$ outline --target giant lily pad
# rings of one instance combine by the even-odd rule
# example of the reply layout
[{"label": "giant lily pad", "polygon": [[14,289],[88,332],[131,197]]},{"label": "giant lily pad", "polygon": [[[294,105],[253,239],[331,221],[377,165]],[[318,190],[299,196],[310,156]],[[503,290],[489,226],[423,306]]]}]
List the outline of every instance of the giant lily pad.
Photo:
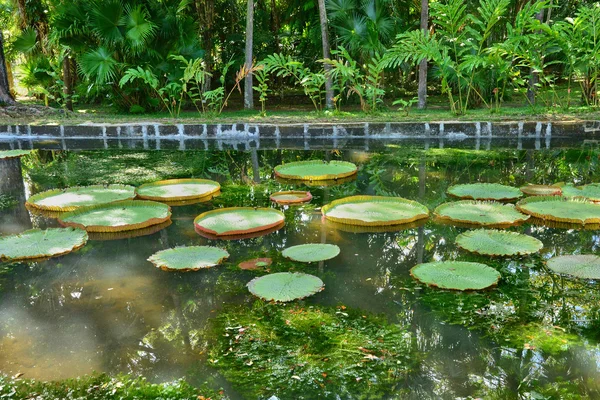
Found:
[{"label": "giant lily pad", "polygon": [[352,182],[357,179],[357,173],[348,177],[336,179],[321,180],[315,181],[311,181],[295,179],[287,179],[281,178],[276,176],[276,181],[286,185],[297,186],[303,185],[309,187],[315,187],[322,188],[326,187],[339,186],[347,183]]},{"label": "giant lily pad", "polygon": [[62,225],[82,228],[90,232],[115,232],[140,229],[163,223],[170,219],[171,215],[170,207],[161,203],[148,201],[129,200],[102,205],[83,207],[60,216],[58,220]]},{"label": "giant lily pad", "polygon": [[469,290],[481,290],[496,285],[500,278],[500,273],[494,269],[484,264],[472,262],[449,261],[445,262],[435,262],[419,264],[412,268],[410,272],[414,278],[428,285],[444,289],[458,290],[462,291]]},{"label": "giant lily pad", "polygon": [[150,257],[148,261],[152,262],[155,266],[165,271],[177,271],[181,272],[196,271],[218,265],[224,260],[229,257],[229,253],[225,250],[217,247],[209,246],[191,246],[189,247],[181,247],[169,249],[157,252]]},{"label": "giant lily pad", "polygon": [[543,247],[543,243],[534,237],[514,232],[495,230],[487,230],[481,229],[479,230],[467,231],[457,236],[456,240],[456,244],[460,247],[471,252],[478,254],[496,256],[525,255],[535,253]]},{"label": "giant lily pad", "polygon": [[253,259],[242,262],[239,264],[239,268],[243,270],[255,270],[261,268],[265,268],[271,265],[272,263],[272,259],[270,258],[255,258],[257,259]]},{"label": "giant lily pad", "polygon": [[247,286],[250,292],[256,296],[268,301],[287,302],[308,297],[324,289],[323,281],[316,276],[300,273],[283,272],[271,274],[256,278],[249,282]]},{"label": "giant lily pad", "polygon": [[472,201],[465,200],[461,201],[440,204],[434,211],[437,218],[448,221],[485,226],[497,226],[516,225],[528,219],[530,217],[521,213],[511,204],[504,204],[492,202]]},{"label": "giant lily pad", "polygon": [[423,205],[417,202],[398,197],[368,196],[351,196],[342,199],[336,200],[322,207],[322,213],[326,219],[336,222],[353,225],[368,226],[377,226],[398,225],[408,223],[429,217],[429,210]]},{"label": "giant lily pad", "polygon": [[570,275],[582,279],[592,279],[596,280],[600,279],[600,256],[589,254],[587,255],[569,255],[553,257],[547,261],[548,268],[557,273]]},{"label": "giant lily pad", "polygon": [[110,241],[117,240],[130,239],[144,236],[148,236],[156,233],[168,227],[173,223],[170,219],[162,223],[144,228],[139,229],[115,232],[88,232],[89,239],[95,241]]},{"label": "giant lily pad", "polygon": [[538,196],[525,199],[517,203],[517,207],[520,211],[541,219],[561,222],[585,224],[596,224],[600,223],[600,204],[598,204],[583,198],[565,198],[557,196]]},{"label": "giant lily pad", "polygon": [[448,194],[462,199],[485,200],[507,201],[519,199],[524,194],[517,188],[499,184],[491,183],[476,183],[474,184],[464,184],[452,186],[447,190]]},{"label": "giant lily pad", "polygon": [[281,211],[270,208],[232,207],[209,211],[199,215],[195,218],[194,222],[196,230],[215,236],[241,235],[264,231],[281,225],[284,221],[284,215]]},{"label": "giant lily pad", "polygon": [[54,189],[31,196],[27,201],[27,205],[42,210],[59,212],[72,211],[80,207],[97,205],[110,203],[118,201],[131,200],[135,197],[135,189],[133,186],[121,185],[110,185],[106,186],[100,185],[91,185],[93,186],[73,187],[65,189]]},{"label": "giant lily pad", "polygon": [[31,150],[2,150],[4,151],[0,151],[0,160],[6,159],[19,158],[23,156],[27,155],[31,153]]},{"label": "giant lily pad", "polygon": [[521,191],[526,194],[532,196],[558,196],[562,194],[562,190],[559,186],[551,185],[538,185],[530,184],[520,188]]},{"label": "giant lily pad", "polygon": [[83,247],[88,242],[88,236],[85,230],[70,228],[52,228],[45,230],[33,229],[24,232],[20,234],[0,237],[0,261],[14,261],[30,259],[38,259],[58,256],[66,254]]},{"label": "giant lily pad", "polygon": [[313,161],[306,161],[292,162],[276,166],[274,170],[276,176],[284,179],[305,180],[310,181],[339,179],[349,177],[357,173],[357,166],[353,163],[342,161],[332,161],[328,162],[315,160]]},{"label": "giant lily pad", "polygon": [[305,191],[283,191],[274,193],[270,197],[271,201],[284,205],[292,204],[305,203],[311,201],[312,197],[312,193]]},{"label": "giant lily pad", "polygon": [[583,197],[588,199],[594,202],[600,202],[600,184],[591,184],[580,186],[575,186],[571,184],[561,186],[562,192],[562,197]]},{"label": "giant lily pad", "polygon": [[282,252],[283,256],[295,261],[304,262],[308,263],[322,261],[331,259],[340,254],[340,248],[336,245],[330,244],[316,243],[314,244],[306,244],[289,247]]},{"label": "giant lily pad", "polygon": [[203,198],[208,197],[220,191],[220,186],[218,182],[205,179],[173,179],[154,182],[142,185],[135,190],[139,198],[150,200],[172,202]]}]

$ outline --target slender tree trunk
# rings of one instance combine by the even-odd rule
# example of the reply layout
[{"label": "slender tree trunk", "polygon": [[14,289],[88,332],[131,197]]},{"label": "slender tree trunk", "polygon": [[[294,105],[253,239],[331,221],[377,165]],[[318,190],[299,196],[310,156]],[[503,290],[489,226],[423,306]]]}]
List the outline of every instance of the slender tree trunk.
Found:
[{"label": "slender tree trunk", "polygon": [[[330,47],[328,35],[328,27],[327,12],[325,6],[325,0],[318,0],[319,13],[320,19],[320,23],[322,39],[323,57],[325,59],[330,59]],[[326,108],[331,109],[334,107],[333,100],[334,95],[333,90],[333,85],[332,78],[330,73],[331,67],[329,64],[325,64],[324,67],[326,75],[325,89],[326,91]]]},{"label": "slender tree trunk", "polygon": [[16,103],[10,91],[7,66],[4,54],[4,50],[3,35],[0,29],[0,105],[13,105]]},{"label": "slender tree trunk", "polygon": [[63,78],[64,86],[63,91],[65,95],[66,102],[65,103],[66,108],[70,111],[73,111],[73,103],[72,99],[73,93],[73,79],[71,71],[71,61],[69,56],[66,53],[63,59]]},{"label": "slender tree trunk", "polygon": [[[427,102],[427,90],[428,60],[423,58],[419,66],[418,96],[418,108],[422,109],[426,108]],[[421,28],[426,36],[429,30],[428,25],[429,13],[428,0],[421,0]]]},{"label": "slender tree trunk", "polygon": [[202,89],[202,90],[207,91],[211,90],[214,61],[214,55],[213,51],[214,43],[213,39],[214,33],[213,29],[214,21],[214,0],[196,0],[196,8],[200,23],[200,34],[203,48],[205,52],[204,56],[205,68],[206,72],[212,75],[206,75]]},{"label": "slender tree trunk", "polygon": [[[535,105],[536,101],[536,89],[539,79],[539,74],[532,69],[530,73],[529,83],[527,93],[527,97],[531,106]],[[542,10],[534,17],[541,22],[543,22],[544,16],[544,10]],[[540,34],[540,32],[537,33]]]},{"label": "slender tree trunk", "polygon": [[[248,0],[247,9],[246,32],[245,62],[245,65],[248,71],[251,70],[253,62],[253,28],[254,6],[254,0]],[[253,98],[253,77],[251,73],[248,73],[245,79],[244,102],[244,109],[254,109]]]}]

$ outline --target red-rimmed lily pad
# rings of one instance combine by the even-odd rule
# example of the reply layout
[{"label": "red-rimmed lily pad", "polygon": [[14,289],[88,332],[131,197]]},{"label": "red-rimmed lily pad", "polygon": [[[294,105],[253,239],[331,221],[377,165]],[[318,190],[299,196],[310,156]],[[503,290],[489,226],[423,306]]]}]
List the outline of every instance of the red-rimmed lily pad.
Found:
[{"label": "red-rimmed lily pad", "polygon": [[220,264],[229,257],[229,253],[225,250],[217,247],[209,246],[190,246],[188,247],[180,247],[159,251],[148,258],[149,261],[159,268],[165,271],[174,271],[183,272],[196,271],[212,267]]},{"label": "red-rimmed lily pad", "polygon": [[135,187],[126,185],[90,185],[92,186],[72,187],[64,189],[54,189],[39,193],[32,196],[27,200],[27,206],[46,211],[61,212],[66,212],[75,210],[81,207],[92,206],[111,203],[117,201],[132,200],[135,196]]},{"label": "red-rimmed lily pad", "polygon": [[558,196],[536,196],[524,199],[517,203],[517,208],[522,212],[544,220],[548,220],[560,222],[583,224],[600,224],[600,204],[591,201],[584,198],[566,198]]},{"label": "red-rimmed lily pad", "polygon": [[332,161],[328,162],[320,160],[314,160],[312,161],[304,161],[292,162],[276,166],[274,170],[276,176],[285,179],[312,181],[333,180],[349,177],[357,173],[357,166],[353,163],[342,161]]},{"label": "red-rimmed lily pad", "polygon": [[220,191],[220,184],[215,181],[204,179],[177,179],[165,180],[144,184],[140,186],[136,189],[137,196],[142,199],[158,201],[175,202],[205,198],[209,199],[212,195]]},{"label": "red-rimmed lily pad", "polygon": [[562,192],[561,187],[553,185],[540,185],[530,184],[519,188],[523,193],[532,196],[560,196]]},{"label": "red-rimmed lily pad", "polygon": [[44,230],[36,229],[29,230],[19,234],[0,237],[0,261],[8,261],[31,260],[60,256],[76,250],[84,246],[88,240],[88,236],[86,231],[80,229],[68,228],[52,228]]},{"label": "red-rimmed lily pad", "polygon": [[514,232],[499,230],[492,230],[481,229],[464,232],[456,237],[456,244],[460,247],[466,250],[477,254],[495,256],[501,256],[524,255],[535,253],[543,248],[543,243],[539,240],[531,236]]},{"label": "red-rimmed lily pad", "polygon": [[523,193],[517,188],[495,183],[476,183],[472,184],[463,184],[452,186],[447,190],[448,194],[461,199],[483,200],[498,201],[508,201],[515,200],[523,196]]},{"label": "red-rimmed lily pad", "polygon": [[262,276],[254,279],[247,284],[249,291],[256,296],[268,301],[283,302],[287,302],[305,298],[323,290],[324,284],[321,279],[313,275],[301,273],[281,272]]},{"label": "red-rimmed lily pad", "polygon": [[282,191],[274,193],[270,196],[271,201],[283,205],[296,204],[310,202],[312,199],[312,194],[307,191]]},{"label": "red-rimmed lily pad", "polygon": [[464,200],[454,202],[444,203],[437,207],[434,212],[438,219],[453,222],[483,226],[506,226],[517,225],[530,217],[521,213],[511,204],[505,204],[494,202],[489,202]]},{"label": "red-rimmed lily pad", "polygon": [[409,271],[413,277],[421,282],[431,286],[446,289],[463,291],[470,290],[481,290],[496,285],[501,277],[500,273],[494,269],[484,264],[472,262],[449,261],[418,264]]},{"label": "red-rimmed lily pad", "polygon": [[281,211],[270,208],[230,207],[209,211],[199,215],[195,218],[194,222],[196,230],[218,237],[232,235],[244,235],[264,231],[280,225],[284,222],[284,215]]},{"label": "red-rimmed lily pad", "polygon": [[255,258],[257,259],[253,259],[245,261],[239,264],[239,268],[243,270],[256,270],[260,268],[265,268],[271,265],[273,261],[272,260],[271,258]]},{"label": "red-rimmed lily pad", "polygon": [[567,255],[554,257],[548,260],[547,263],[548,268],[557,273],[569,275],[581,279],[587,279],[600,280],[600,257],[592,254],[586,254],[584,255]]},{"label": "red-rimmed lily pad", "polygon": [[292,260],[306,263],[323,261],[331,259],[339,255],[340,249],[337,245],[321,243],[313,243],[309,244],[304,244],[290,247],[285,249],[282,253],[283,256]]},{"label": "red-rimmed lily pad", "polygon": [[368,226],[384,226],[405,224],[422,219],[428,218],[429,214],[429,210],[423,205],[418,202],[398,197],[370,196],[352,196],[330,202],[331,203],[322,207],[322,213],[325,218],[334,222],[353,225]]}]

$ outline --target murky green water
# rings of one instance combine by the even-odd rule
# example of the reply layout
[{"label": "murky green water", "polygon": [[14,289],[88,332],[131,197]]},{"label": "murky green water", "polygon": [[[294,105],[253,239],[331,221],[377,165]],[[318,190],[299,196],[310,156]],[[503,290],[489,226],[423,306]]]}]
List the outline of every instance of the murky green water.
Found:
[{"label": "murky green water", "polygon": [[[398,232],[356,233],[322,221],[319,206],[352,194],[398,195],[424,203],[431,209],[448,199],[445,192],[452,183],[497,182],[518,186],[525,183],[600,182],[597,150],[591,149],[478,151],[443,149],[390,148],[380,153],[340,152],[257,151],[259,170],[255,171],[251,152],[114,152],[54,153],[41,151],[23,162],[25,177],[22,181],[15,163],[3,165],[0,234],[57,226],[56,220],[29,213],[22,204],[25,196],[53,187],[98,183],[139,183],[170,177],[208,177],[222,182],[222,195],[210,202],[173,208],[173,224],[158,232],[141,237],[91,241],[78,252],[43,262],[0,265],[0,371],[7,374],[23,373],[29,378],[53,380],[97,372],[130,373],[160,382],[183,377],[194,383],[223,387],[230,398],[255,398],[276,395],[280,398],[415,398],[600,398],[600,291],[597,283],[570,279],[549,273],[543,260],[562,254],[598,253],[600,238],[597,231],[546,227],[527,224],[510,230],[527,233],[544,241],[542,253],[529,257],[491,259],[467,254],[454,246],[454,238],[466,229],[431,222]],[[291,370],[288,379],[258,391],[235,379],[235,375],[251,374],[256,386],[266,379],[257,369],[229,371],[219,366],[224,333],[220,319],[236,313],[263,312],[264,306],[249,294],[244,285],[251,279],[266,272],[240,271],[239,262],[256,257],[273,257],[272,271],[303,271],[322,277],[327,289],[301,302],[301,310],[332,310],[365,318],[375,313],[406,331],[406,372],[383,391],[369,391],[378,381],[357,377],[350,391],[334,384],[337,367],[325,368],[322,381],[304,381]],[[359,164],[358,180],[331,187],[310,187],[314,198],[310,205],[285,208],[286,226],[277,232],[257,238],[234,241],[212,241],[195,234],[192,219],[204,211],[223,206],[270,206],[269,193],[299,187],[274,182],[271,169],[280,162],[303,159],[343,159]],[[497,289],[476,293],[458,293],[427,288],[413,281],[408,270],[418,263],[434,260],[467,260],[484,262],[498,269],[503,277]],[[196,273],[169,273],[156,269],[145,259],[158,250],[177,246],[206,244],[225,247],[232,256],[225,265]],[[292,245],[318,242],[336,243],[342,249],[339,257],[316,265],[302,265],[283,260],[279,252]],[[367,358],[364,363],[381,361]]]}]

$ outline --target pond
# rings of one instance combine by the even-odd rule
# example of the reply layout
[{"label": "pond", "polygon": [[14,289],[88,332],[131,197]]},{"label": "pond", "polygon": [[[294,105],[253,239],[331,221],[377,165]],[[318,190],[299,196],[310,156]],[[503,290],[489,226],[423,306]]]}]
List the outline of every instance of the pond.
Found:
[{"label": "pond", "polygon": [[[213,179],[221,183],[221,195],[207,202],[172,207],[172,224],[139,237],[110,236],[92,237],[85,247],[68,255],[37,262],[0,264],[0,373],[53,381],[97,372],[134,374],[158,383],[183,378],[194,384],[222,388],[225,396],[234,399],[277,398],[281,399],[350,398],[600,398],[600,288],[595,281],[578,280],[551,273],[544,261],[556,255],[599,253],[600,237],[597,230],[526,223],[508,230],[530,234],[544,243],[542,251],[532,256],[492,258],[470,254],[454,245],[455,237],[468,229],[431,220],[396,231],[362,231],[324,221],[319,208],[337,199],[356,194],[400,196],[421,202],[431,210],[451,199],[446,193],[449,186],[460,183],[491,182],[509,185],[600,182],[599,148],[577,145],[549,150],[430,148],[391,144],[374,151],[348,150],[262,150],[255,151],[110,149],[78,151],[38,150],[20,160],[3,161],[0,191],[0,234],[14,234],[33,228],[59,227],[57,220],[25,209],[24,199],[43,190],[81,185],[114,183],[138,185],[162,179],[195,177]],[[238,240],[209,240],[195,232],[193,218],[213,208],[234,206],[275,207],[285,212],[285,227],[263,236]],[[408,271],[418,263],[445,260],[478,261],[495,268],[503,275],[497,287],[477,292],[454,292],[427,287],[413,279]],[[311,297],[283,305],[265,303],[250,294],[245,285],[255,277],[281,271],[307,272],[322,279],[325,289]],[[309,160],[346,160],[358,164],[358,178],[331,186],[292,184],[275,180],[273,169],[282,162]],[[188,245],[211,245],[225,248],[231,256],[220,267],[185,273],[161,271],[146,259],[159,250]],[[285,248],[304,243],[338,244],[342,253],[327,261],[310,264],[296,263],[280,255]],[[272,192],[296,189],[311,190],[312,202],[298,206],[274,206],[268,197]],[[240,270],[240,262],[260,257],[271,257],[274,264],[254,270]]]}]

